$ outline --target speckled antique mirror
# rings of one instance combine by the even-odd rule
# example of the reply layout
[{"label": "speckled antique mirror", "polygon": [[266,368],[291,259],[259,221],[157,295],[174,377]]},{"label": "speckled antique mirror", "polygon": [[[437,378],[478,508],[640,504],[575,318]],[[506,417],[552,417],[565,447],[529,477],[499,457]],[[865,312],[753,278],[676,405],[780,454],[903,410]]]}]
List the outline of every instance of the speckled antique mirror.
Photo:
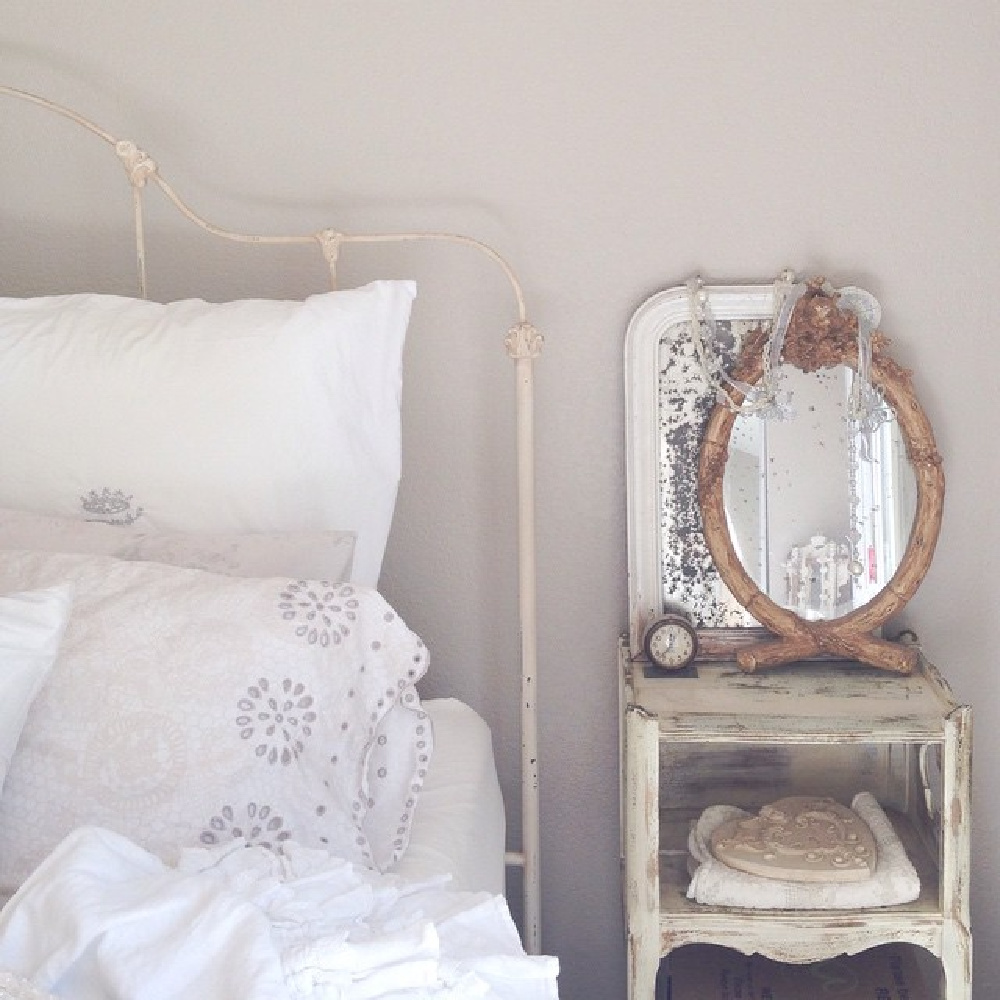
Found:
[{"label": "speckled antique mirror", "polygon": [[[655,295],[635,312],[626,337],[629,505],[630,647],[637,654],[646,629],[668,605],[687,607],[698,627],[702,657],[735,656],[745,671],[818,654],[857,659],[903,673],[912,668],[915,651],[884,643],[871,634],[912,595],[929,565],[940,521],[943,479],[932,433],[905,372],[888,359],[878,325],[878,303],[861,289],[832,290],[820,280],[806,286],[787,274],[775,284],[744,286],[680,286]],[[752,397],[768,395],[773,380],[781,395],[754,407]],[[863,332],[862,377],[856,375],[858,330]],[[778,327],[784,341],[772,358],[771,332]],[[710,351],[706,354],[705,317],[711,317]],[[717,406],[719,388],[726,390],[731,403]]]},{"label": "speckled antique mirror", "polygon": [[[730,595],[720,580],[701,530],[697,475],[701,439],[716,398],[706,381],[691,336],[692,311],[689,289],[682,285],[656,293],[636,310],[628,326],[625,344],[630,652],[640,656],[646,627],[672,602],[689,609],[702,635],[701,655],[710,655],[719,644],[729,650],[761,627]],[[731,359],[736,358],[745,336],[760,323],[771,321],[774,300],[772,285],[712,287],[708,289],[717,324],[731,340]]]}]

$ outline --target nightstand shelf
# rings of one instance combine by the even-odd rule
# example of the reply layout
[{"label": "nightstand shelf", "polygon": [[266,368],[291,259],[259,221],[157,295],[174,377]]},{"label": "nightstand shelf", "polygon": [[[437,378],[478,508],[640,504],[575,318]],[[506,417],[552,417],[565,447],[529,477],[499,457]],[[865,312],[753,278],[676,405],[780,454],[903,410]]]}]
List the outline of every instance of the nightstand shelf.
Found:
[{"label": "nightstand shelf", "polygon": [[[687,945],[716,945],[790,964],[815,963],[842,955],[859,955],[878,946],[913,944],[935,958],[943,974],[944,1000],[969,1000],[971,988],[971,944],[968,926],[970,709],[957,704],[937,671],[925,661],[914,676],[898,677],[843,662],[800,664],[762,675],[745,675],[730,663],[699,663],[688,677],[651,674],[643,660],[632,660],[625,642],[620,651],[623,866],[629,955],[629,999],[651,1000],[660,960]],[[857,791],[870,791],[883,806],[921,879],[920,897],[911,903],[867,909],[769,910],[703,905],[686,898],[689,880],[687,836],[692,823],[707,805],[730,804],[752,811],[787,794],[825,794],[848,804]]]}]

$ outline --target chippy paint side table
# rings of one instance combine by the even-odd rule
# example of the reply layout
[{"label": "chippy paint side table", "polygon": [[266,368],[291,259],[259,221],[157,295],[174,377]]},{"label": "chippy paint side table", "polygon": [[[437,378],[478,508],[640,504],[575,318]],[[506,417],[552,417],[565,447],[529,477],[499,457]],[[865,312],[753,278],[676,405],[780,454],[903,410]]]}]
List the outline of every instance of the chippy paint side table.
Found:
[{"label": "chippy paint side table", "polygon": [[[684,945],[700,943],[724,946],[785,963],[811,963],[904,941],[924,949],[940,963],[946,1000],[971,1000],[971,939],[969,920],[971,710],[958,704],[936,669],[923,659],[913,676],[895,676],[850,663],[812,663],[754,675],[743,674],[733,663],[698,662],[684,676],[652,674],[644,660],[631,658],[627,641],[620,645],[621,781],[622,860],[628,953],[628,1000],[653,1000],[659,962]],[[823,794],[846,802],[863,789],[875,795],[892,822],[921,878],[921,897],[910,904],[855,910],[758,910],[701,905],[688,899],[687,836],[691,823],[707,805],[725,803],[753,810],[786,794]]]}]

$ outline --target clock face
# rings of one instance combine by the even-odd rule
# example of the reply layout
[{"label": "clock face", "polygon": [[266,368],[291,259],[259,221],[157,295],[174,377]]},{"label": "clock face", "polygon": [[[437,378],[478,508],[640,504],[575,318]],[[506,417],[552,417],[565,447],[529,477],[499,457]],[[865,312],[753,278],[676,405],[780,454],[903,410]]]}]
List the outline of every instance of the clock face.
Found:
[{"label": "clock face", "polygon": [[654,623],[647,634],[645,644],[645,650],[652,663],[663,669],[681,669],[693,661],[697,648],[696,634],[692,626],[684,620],[667,618]]}]

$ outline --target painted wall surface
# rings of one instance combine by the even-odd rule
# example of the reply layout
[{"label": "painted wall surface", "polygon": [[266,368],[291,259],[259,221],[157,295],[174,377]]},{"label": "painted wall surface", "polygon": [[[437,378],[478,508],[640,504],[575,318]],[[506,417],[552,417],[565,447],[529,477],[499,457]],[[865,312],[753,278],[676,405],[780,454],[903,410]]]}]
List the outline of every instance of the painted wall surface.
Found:
[{"label": "painted wall surface", "polygon": [[[615,644],[627,624],[622,349],[627,318],[647,295],[701,272],[709,282],[768,279],[784,267],[866,287],[880,298],[898,359],[911,368],[946,462],[949,497],[936,562],[904,618],[976,713],[973,911],[977,942],[977,999],[988,1000],[1000,979],[1000,783],[1000,701],[996,660],[998,424],[994,292],[1000,268],[1000,6],[993,0],[963,2],[827,0],[763,3],[566,0],[428,0],[422,3],[344,0],[170,0],[160,3],[6,0],[0,20],[0,79],[63,102],[145,147],[191,204],[223,225],[264,232],[427,227],[462,231],[494,244],[524,280],[530,315],[548,338],[537,376],[544,944],[563,960],[563,995],[574,1000],[611,1000],[624,994],[624,952],[619,888]],[[433,651],[431,693],[454,692],[479,708],[496,726],[505,784],[510,788],[518,748],[510,716],[518,695],[508,676],[516,660],[511,412],[514,381],[501,342],[515,308],[498,270],[465,249],[422,248],[383,253],[360,249],[345,257],[342,279],[413,274],[422,286],[408,351],[406,469],[383,589]],[[0,273],[6,293],[131,289],[128,188],[109,178],[103,145],[26,107],[0,106]],[[323,265],[303,252],[221,251],[162,211],[150,218],[152,296],[298,295],[323,287]]]}]

